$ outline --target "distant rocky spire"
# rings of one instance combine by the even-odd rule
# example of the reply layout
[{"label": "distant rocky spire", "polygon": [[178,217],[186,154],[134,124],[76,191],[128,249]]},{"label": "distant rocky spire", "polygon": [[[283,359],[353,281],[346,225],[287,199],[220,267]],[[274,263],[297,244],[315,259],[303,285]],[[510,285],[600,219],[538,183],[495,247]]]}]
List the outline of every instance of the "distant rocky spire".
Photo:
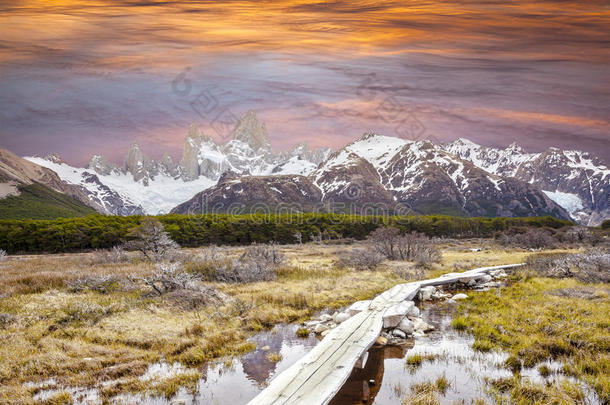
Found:
[{"label": "distant rocky spire", "polygon": [[108,161],[101,155],[97,154],[92,157],[86,167],[94,171],[100,175],[107,175],[111,174],[114,169],[116,169],[115,165]]},{"label": "distant rocky spire", "polygon": [[193,122],[190,126],[184,144],[182,158],[180,164],[183,169],[183,173],[182,173],[184,180],[195,180],[199,175],[199,169],[198,156],[201,148],[202,136],[197,124]]},{"label": "distant rocky spire", "polygon": [[257,151],[261,149],[271,150],[269,137],[267,132],[265,124],[259,121],[255,113],[250,109],[238,122],[233,132],[233,139],[241,141],[248,144],[253,149]]}]

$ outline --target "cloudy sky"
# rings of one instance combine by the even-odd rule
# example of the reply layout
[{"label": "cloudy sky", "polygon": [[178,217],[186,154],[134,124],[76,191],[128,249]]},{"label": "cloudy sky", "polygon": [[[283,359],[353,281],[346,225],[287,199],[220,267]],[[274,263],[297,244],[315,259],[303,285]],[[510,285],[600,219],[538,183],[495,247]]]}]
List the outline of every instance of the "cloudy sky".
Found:
[{"label": "cloudy sky", "polygon": [[236,119],[252,108],[267,125],[275,150],[284,150],[306,140],[313,146],[339,147],[368,131],[409,138],[428,138],[445,142],[462,136],[486,145],[503,146],[516,142],[533,152],[552,146],[590,150],[610,162],[610,7],[607,1],[502,1],[498,0],[394,1],[218,1],[94,0],[82,1],[4,0],[0,5],[0,146],[22,155],[60,153],[69,163],[85,164],[93,153],[101,153],[120,163],[130,142],[138,141],[146,153],[158,158],[166,150],[178,159],[188,124],[197,121],[205,132],[219,140],[225,139]]}]

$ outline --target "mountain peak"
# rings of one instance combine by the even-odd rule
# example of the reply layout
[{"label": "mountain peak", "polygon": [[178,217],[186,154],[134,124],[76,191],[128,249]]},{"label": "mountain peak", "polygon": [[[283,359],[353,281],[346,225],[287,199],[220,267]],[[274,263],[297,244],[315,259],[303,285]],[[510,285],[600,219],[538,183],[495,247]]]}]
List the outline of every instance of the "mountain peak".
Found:
[{"label": "mountain peak", "polygon": [[270,143],[268,134],[264,123],[260,122],[255,112],[250,109],[238,122],[233,132],[233,139],[241,141],[247,144],[255,150],[264,149],[270,150]]},{"label": "mountain peak", "polygon": [[187,143],[191,139],[196,142],[200,140],[201,138],[201,134],[198,128],[198,126],[196,122],[192,122],[189,126],[188,132],[186,138]]},{"label": "mountain peak", "polygon": [[65,163],[65,162],[61,156],[57,153],[53,153],[44,158],[49,161],[57,164],[61,164]]},{"label": "mountain peak", "polygon": [[514,152],[521,154],[523,154],[527,152],[519,145],[515,142],[512,142],[506,149],[507,151]]},{"label": "mountain peak", "polygon": [[92,156],[86,168],[90,169],[94,171],[100,175],[109,175],[112,171],[112,170],[116,168],[113,164],[109,162],[100,154],[95,154],[97,155]]},{"label": "mountain peak", "polygon": [[461,138],[459,138],[452,142],[452,144],[458,145],[462,145],[472,147],[479,147],[480,145],[468,139],[460,137]]}]

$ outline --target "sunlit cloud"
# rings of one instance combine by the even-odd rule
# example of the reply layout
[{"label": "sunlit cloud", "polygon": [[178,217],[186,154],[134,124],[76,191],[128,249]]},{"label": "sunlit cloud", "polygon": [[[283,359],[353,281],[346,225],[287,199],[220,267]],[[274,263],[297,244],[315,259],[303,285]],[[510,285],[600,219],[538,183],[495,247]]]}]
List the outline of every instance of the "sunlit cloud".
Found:
[{"label": "sunlit cloud", "polygon": [[[425,127],[426,132],[444,141],[465,136],[487,144],[506,145],[516,140],[538,150],[551,146],[578,146],[610,158],[610,149],[599,146],[610,138],[607,119],[610,115],[609,37],[610,11],[604,1],[545,1],[510,3],[499,1],[333,1],[311,0],[265,1],[139,1],[131,0],[77,1],[7,0],[0,7],[0,145],[22,154],[44,154],[60,150],[68,160],[81,164],[99,150],[120,162],[129,143],[136,140],[151,154],[160,155],[167,149],[178,159],[187,126],[195,120],[207,132],[221,140],[223,136],[215,132],[213,123],[219,113],[227,111],[237,116],[252,108],[266,121],[275,147],[285,149],[307,139],[310,144],[338,147],[368,130],[395,136],[397,124],[378,111],[387,99],[399,104]],[[219,106],[211,114],[198,111],[191,105],[202,94],[210,94]],[[191,85],[190,92],[176,92],[172,84],[181,73]]]}]

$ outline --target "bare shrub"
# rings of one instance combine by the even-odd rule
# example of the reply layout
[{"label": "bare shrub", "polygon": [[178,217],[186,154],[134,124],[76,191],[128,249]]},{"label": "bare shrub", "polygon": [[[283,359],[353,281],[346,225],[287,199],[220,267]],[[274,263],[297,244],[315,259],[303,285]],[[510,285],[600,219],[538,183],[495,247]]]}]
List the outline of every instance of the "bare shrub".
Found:
[{"label": "bare shrub", "polygon": [[94,276],[80,277],[74,280],[69,280],[65,282],[70,292],[80,292],[88,290],[95,291],[104,294],[122,289],[124,289],[123,283],[127,280],[122,280],[113,275],[106,275],[102,276]]},{"label": "bare shrub", "polygon": [[271,243],[273,244],[254,244],[246,248],[244,252],[240,257],[240,261],[245,261],[252,260],[261,262],[270,265],[279,265],[283,262],[284,258],[283,254],[279,250],[277,244]]},{"label": "bare shrub", "polygon": [[171,291],[182,289],[197,289],[196,278],[192,273],[183,271],[181,263],[158,263],[152,275],[139,279],[142,281],[153,289],[158,295],[162,295]]},{"label": "bare shrub", "polygon": [[508,234],[502,234],[498,239],[500,243],[505,246],[514,246],[529,249],[534,249],[553,248],[557,247],[557,241],[550,232],[542,229],[528,229],[527,231],[510,235]]},{"label": "bare shrub", "polygon": [[133,229],[129,235],[134,239],[124,244],[127,248],[139,251],[143,257],[152,262],[171,261],[177,257],[179,246],[176,242],[174,242],[166,231],[162,223],[153,218],[145,218],[140,226]]},{"label": "bare shrub", "polygon": [[370,234],[368,240],[376,251],[380,254],[391,260],[415,260],[418,264],[429,265],[440,260],[440,253],[436,247],[426,235],[420,233],[414,232],[406,234],[401,234],[397,228],[391,227],[380,227]]},{"label": "bare shrub", "polygon": [[365,270],[376,270],[380,264],[385,258],[382,254],[369,247],[370,248],[357,248],[343,253],[340,255],[337,265],[344,267],[350,267],[360,271]]},{"label": "bare shrub", "polygon": [[215,288],[211,286],[201,286],[197,289],[180,289],[169,292],[163,297],[167,300],[179,308],[187,311],[196,310],[207,305],[221,305],[229,301],[229,296],[219,291]]},{"label": "bare shrub", "polygon": [[574,278],[582,282],[589,283],[606,283],[610,282],[610,253],[601,249],[594,249],[584,253],[572,254],[537,255],[528,258],[527,263],[527,269],[537,275],[555,278]]},{"label": "bare shrub", "polygon": [[393,273],[397,276],[405,280],[420,280],[424,278],[426,274],[424,269],[420,267],[410,265],[412,266],[401,266],[393,269]]},{"label": "bare shrub", "polygon": [[187,269],[192,273],[197,274],[207,281],[212,281],[230,283],[244,283],[273,280],[277,277],[276,270],[283,261],[284,257],[274,244],[267,245],[259,244],[255,244],[245,249],[239,258],[231,258],[222,253],[218,248],[214,247],[206,249],[202,254],[187,264]]},{"label": "bare shrub", "polygon": [[116,246],[110,249],[97,249],[92,252],[92,258],[91,260],[92,264],[118,264],[128,262],[129,259],[123,247],[121,246]]},{"label": "bare shrub", "polygon": [[432,264],[440,262],[441,258],[441,254],[438,248],[434,245],[430,243],[421,243],[416,250],[414,256],[414,260],[417,265],[422,267],[429,268]]}]

